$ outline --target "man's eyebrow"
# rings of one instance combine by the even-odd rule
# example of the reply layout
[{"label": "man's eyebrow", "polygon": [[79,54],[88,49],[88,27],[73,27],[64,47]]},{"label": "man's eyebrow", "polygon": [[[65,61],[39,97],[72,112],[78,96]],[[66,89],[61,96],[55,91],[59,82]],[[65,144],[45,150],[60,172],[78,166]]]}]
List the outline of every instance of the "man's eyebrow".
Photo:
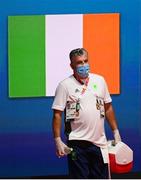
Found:
[{"label": "man's eyebrow", "polygon": [[81,60],[76,61],[78,62],[89,61],[87,60],[89,59],[85,59]]}]

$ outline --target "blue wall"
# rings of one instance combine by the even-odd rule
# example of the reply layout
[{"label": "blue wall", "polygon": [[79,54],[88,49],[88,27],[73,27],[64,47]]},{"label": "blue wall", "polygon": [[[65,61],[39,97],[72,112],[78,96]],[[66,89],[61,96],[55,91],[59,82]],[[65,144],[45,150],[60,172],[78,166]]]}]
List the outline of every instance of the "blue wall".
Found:
[{"label": "blue wall", "polygon": [[[9,15],[54,14],[58,14],[103,13],[120,13],[121,27],[120,31],[121,33],[121,38],[120,48],[121,52],[120,56],[121,62],[120,66],[121,70],[120,72],[121,86],[121,94],[112,96],[115,110],[123,141],[129,145],[134,151],[134,165],[133,172],[141,171],[141,140],[140,142],[141,134],[141,126],[140,119],[141,121],[140,106],[141,108],[140,93],[141,89],[140,82],[140,75],[141,75],[139,67],[141,55],[140,52],[141,47],[139,25],[141,5],[139,4],[140,0],[70,0],[9,0],[0,0],[0,177],[42,176],[49,175],[65,175],[68,171],[66,160],[66,158],[59,159],[55,156],[55,152],[51,129],[52,114],[51,107],[53,101],[53,97],[47,98],[32,98],[10,99],[8,97],[8,65],[7,32],[8,17]],[[106,124],[106,131],[109,138],[113,138],[111,132],[108,126]]]}]

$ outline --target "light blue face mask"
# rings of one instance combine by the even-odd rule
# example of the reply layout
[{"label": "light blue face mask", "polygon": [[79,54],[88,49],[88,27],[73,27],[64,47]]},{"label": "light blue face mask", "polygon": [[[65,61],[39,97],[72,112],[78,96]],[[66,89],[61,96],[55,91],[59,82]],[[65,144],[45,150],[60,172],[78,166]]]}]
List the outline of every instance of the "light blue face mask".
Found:
[{"label": "light blue face mask", "polygon": [[76,67],[76,71],[80,77],[84,78],[88,77],[90,69],[90,67],[87,63],[86,65]]}]

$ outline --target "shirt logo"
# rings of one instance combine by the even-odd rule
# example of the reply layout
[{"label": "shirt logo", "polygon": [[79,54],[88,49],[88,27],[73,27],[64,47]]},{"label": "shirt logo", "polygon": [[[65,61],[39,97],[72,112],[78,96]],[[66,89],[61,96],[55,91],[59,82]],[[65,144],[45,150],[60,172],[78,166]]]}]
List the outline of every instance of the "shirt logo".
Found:
[{"label": "shirt logo", "polygon": [[97,85],[95,84],[93,84],[93,90],[96,91],[97,89]]},{"label": "shirt logo", "polygon": [[79,89],[75,89],[75,93],[77,93],[81,91]]}]

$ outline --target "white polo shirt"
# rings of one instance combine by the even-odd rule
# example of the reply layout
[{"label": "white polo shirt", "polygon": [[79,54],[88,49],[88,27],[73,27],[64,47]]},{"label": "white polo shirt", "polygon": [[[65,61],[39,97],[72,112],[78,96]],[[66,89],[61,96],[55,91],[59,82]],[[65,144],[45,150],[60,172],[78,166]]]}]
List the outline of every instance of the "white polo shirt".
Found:
[{"label": "white polo shirt", "polygon": [[107,142],[105,134],[104,125],[104,118],[100,116],[100,111],[97,107],[97,99],[102,99],[104,103],[109,103],[112,101],[105,81],[103,77],[99,75],[89,73],[89,80],[88,85],[84,94],[82,96],[81,93],[84,86],[84,85],[77,81],[73,75],[60,82],[56,90],[55,97],[52,107],[52,109],[61,110],[59,111],[64,111],[65,108],[68,101],[76,101],[80,98],[80,103],[79,118],[74,119],[74,121],[71,121],[71,126],[72,130],[70,134],[69,135],[69,140],[86,140],[91,142],[99,147],[103,148],[107,148]]}]

